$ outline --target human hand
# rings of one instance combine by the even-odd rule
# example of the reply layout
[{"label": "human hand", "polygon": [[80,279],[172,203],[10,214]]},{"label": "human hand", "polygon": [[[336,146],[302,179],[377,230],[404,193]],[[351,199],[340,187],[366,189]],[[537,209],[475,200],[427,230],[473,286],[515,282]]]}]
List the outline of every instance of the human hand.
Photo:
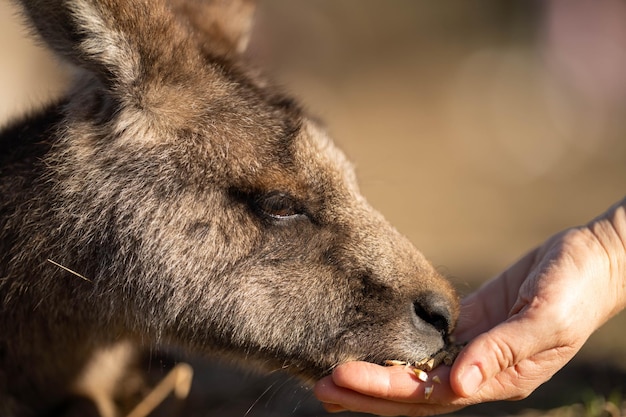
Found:
[{"label": "human hand", "polygon": [[[429,375],[438,375],[443,383],[421,382],[401,367],[383,367],[361,362],[352,362],[337,366],[332,375],[317,382],[315,393],[329,411],[353,410],[386,415],[429,415],[447,412],[469,405],[489,401],[525,398],[566,364],[578,351],[593,331],[626,306],[626,199],[586,226],[567,230],[554,236],[501,274],[462,301],[461,316],[455,335],[458,341],[470,341],[452,366],[438,368]],[[426,400],[424,393],[425,386],[434,386],[433,394]]]}]

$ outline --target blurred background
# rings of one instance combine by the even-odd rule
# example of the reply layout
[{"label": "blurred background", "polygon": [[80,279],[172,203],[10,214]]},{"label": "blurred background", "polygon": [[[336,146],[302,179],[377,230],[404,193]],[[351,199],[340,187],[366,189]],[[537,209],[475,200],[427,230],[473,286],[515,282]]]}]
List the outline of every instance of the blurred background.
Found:
[{"label": "blurred background", "polygon": [[[506,267],[530,249],[561,229],[585,223],[626,195],[626,3],[622,0],[472,0],[261,0],[253,49],[281,85],[324,121],[335,140],[355,163],[364,195],[465,294]],[[621,314],[596,333],[572,364],[526,401],[473,407],[462,413],[480,415],[536,414],[528,409],[544,410],[565,406],[570,415],[603,415],[607,401],[620,403],[626,391],[626,318]],[[3,55],[0,71],[0,124],[59,95],[66,83],[68,68],[54,60],[27,37],[7,0],[0,0],[0,45]],[[218,381],[209,402],[203,389],[203,411],[187,415],[323,415],[308,391],[297,388],[297,383],[274,376],[259,378],[229,370],[199,373],[197,387]],[[212,369],[210,364],[198,363],[198,369]]]}]

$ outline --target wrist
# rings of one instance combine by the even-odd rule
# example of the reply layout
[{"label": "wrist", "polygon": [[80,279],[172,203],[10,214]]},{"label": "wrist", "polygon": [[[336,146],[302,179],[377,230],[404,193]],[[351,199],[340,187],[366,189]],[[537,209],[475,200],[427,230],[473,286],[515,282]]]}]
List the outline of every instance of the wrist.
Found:
[{"label": "wrist", "polygon": [[611,311],[611,316],[617,313],[626,307],[626,198],[610,208],[602,215],[591,222],[588,227],[606,254],[609,268],[608,275],[611,285],[615,290],[616,299],[614,311]]}]

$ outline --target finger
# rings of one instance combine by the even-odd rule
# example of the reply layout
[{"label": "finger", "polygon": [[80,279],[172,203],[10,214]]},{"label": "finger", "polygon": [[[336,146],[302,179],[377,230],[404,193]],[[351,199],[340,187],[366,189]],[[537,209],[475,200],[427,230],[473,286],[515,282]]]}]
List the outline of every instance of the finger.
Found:
[{"label": "finger", "polygon": [[[516,365],[530,358],[536,357],[546,351],[554,350],[560,347],[559,341],[550,326],[550,320],[540,320],[531,310],[525,310],[522,315],[515,316],[504,323],[477,337],[464,348],[454,363],[450,377],[450,385],[454,392],[463,397],[470,397],[477,394],[488,381],[493,381],[495,376],[509,369],[514,369]],[[515,391],[515,381],[505,387],[499,379],[497,384],[493,385],[486,391],[482,393],[482,400],[492,400],[507,399],[521,394]],[[525,336],[520,340],[520,334]]]},{"label": "finger", "polygon": [[[462,405],[454,405],[450,404],[442,405],[434,403],[422,403],[398,402],[386,399],[369,396],[352,390],[337,386],[333,381],[332,377],[326,377],[318,382],[315,387],[314,391],[317,398],[324,402],[324,406],[327,411],[334,412],[349,410],[357,412],[365,412],[383,416],[425,416],[450,412],[463,407]],[[437,401],[436,390],[433,390],[431,401]]]},{"label": "finger", "polygon": [[436,384],[433,380],[436,374],[442,388],[437,392],[437,398],[442,401],[449,402],[453,394],[449,386],[449,367],[441,367],[427,373],[427,381],[421,381],[410,367],[400,366],[385,367],[365,362],[348,362],[337,367],[332,374],[333,381],[337,386],[349,389],[365,395],[400,402],[415,402],[424,398],[424,386]]},{"label": "finger", "polygon": [[465,398],[460,398],[450,387],[450,367],[441,366],[427,374],[427,378],[425,382],[418,378],[412,368],[400,366],[385,367],[365,362],[348,362],[337,367],[331,376],[325,378],[318,383],[315,388],[315,394],[321,401],[339,404],[344,404],[342,396],[346,394],[346,390],[366,396],[402,403],[417,403],[465,406],[473,403]]}]

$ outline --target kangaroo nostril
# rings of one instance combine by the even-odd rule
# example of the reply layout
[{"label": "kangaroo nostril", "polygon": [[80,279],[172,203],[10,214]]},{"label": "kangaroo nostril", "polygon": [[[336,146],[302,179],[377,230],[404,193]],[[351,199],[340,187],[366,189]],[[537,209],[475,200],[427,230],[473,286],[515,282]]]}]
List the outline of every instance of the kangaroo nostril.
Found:
[{"label": "kangaroo nostril", "polygon": [[424,294],[414,301],[413,305],[415,313],[421,320],[431,325],[444,336],[446,336],[450,333],[453,322],[452,311],[446,298],[435,293],[431,292]]}]

